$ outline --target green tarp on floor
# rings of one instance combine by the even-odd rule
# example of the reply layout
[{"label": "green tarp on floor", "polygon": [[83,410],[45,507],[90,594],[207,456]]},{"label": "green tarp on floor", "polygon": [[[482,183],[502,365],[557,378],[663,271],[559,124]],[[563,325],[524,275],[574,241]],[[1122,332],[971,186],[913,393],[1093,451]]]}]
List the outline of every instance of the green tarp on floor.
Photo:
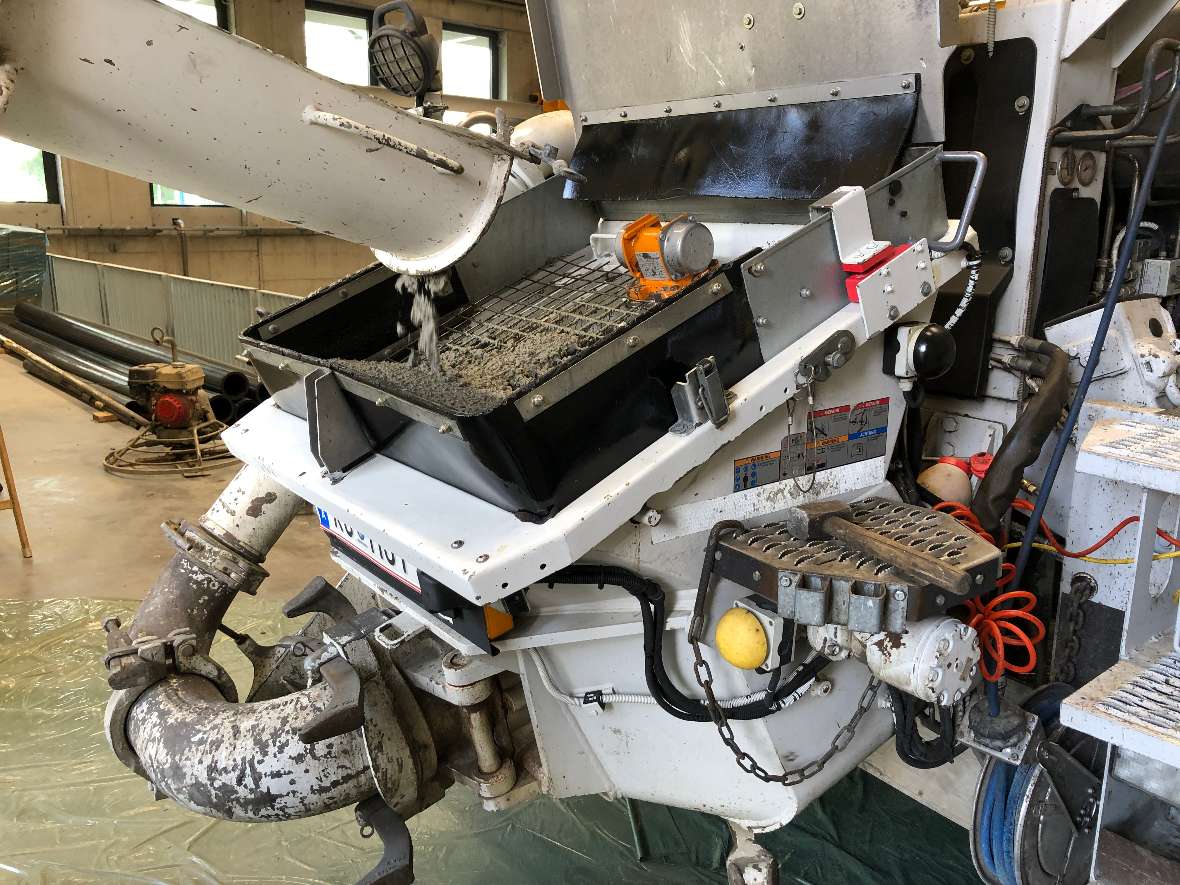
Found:
[{"label": "green tarp on floor", "polygon": [[[100,660],[104,648],[101,619],[112,614],[128,619],[134,607],[124,602],[55,600],[38,602],[0,601],[0,882],[73,883],[351,883],[375,862],[380,844],[361,839],[350,811],[284,824],[235,824],[201,818],[150,797],[146,783],[122,767],[110,754],[102,734],[102,712],[107,693]],[[627,803],[594,797],[563,801],[541,799],[502,814],[485,814],[468,791],[456,786],[442,802],[411,820],[418,883],[457,885],[553,883],[724,883],[728,833],[718,818],[635,802],[646,857],[637,861]],[[974,884],[965,831],[859,771],[845,779],[791,825],[763,839],[781,861],[784,882],[829,885],[863,883]],[[283,629],[275,603],[242,598],[231,611],[226,624],[271,641]],[[223,641],[215,653],[241,683],[249,669],[230,643]]]}]

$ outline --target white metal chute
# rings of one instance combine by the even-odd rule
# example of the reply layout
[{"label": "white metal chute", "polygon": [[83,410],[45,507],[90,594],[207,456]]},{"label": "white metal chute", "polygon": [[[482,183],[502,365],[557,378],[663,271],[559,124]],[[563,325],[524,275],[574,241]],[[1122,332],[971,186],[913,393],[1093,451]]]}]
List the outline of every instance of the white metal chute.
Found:
[{"label": "white metal chute", "polygon": [[[433,273],[450,265],[469,250],[496,214],[513,159],[492,140],[400,110],[152,0],[105,0],[101,3],[39,0],[0,3],[0,64],[11,66],[11,93],[0,116],[0,135],[115,171],[203,195],[211,199],[380,250],[388,265],[406,273]],[[308,124],[303,115],[309,105],[388,136],[388,143],[421,148],[417,154],[378,143],[353,130]],[[422,156],[448,157],[457,174],[422,160]]]}]

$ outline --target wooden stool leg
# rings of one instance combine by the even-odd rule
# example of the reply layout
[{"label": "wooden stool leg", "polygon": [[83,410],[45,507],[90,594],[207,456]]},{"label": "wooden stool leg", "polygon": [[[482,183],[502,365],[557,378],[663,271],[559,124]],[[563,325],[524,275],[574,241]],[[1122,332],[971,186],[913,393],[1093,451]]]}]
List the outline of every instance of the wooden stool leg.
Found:
[{"label": "wooden stool leg", "polygon": [[21,509],[10,462],[2,430],[0,428],[0,466],[2,470],[9,499],[4,505],[0,505],[0,509],[12,509],[14,516],[17,530],[24,558],[32,558],[32,552]]}]

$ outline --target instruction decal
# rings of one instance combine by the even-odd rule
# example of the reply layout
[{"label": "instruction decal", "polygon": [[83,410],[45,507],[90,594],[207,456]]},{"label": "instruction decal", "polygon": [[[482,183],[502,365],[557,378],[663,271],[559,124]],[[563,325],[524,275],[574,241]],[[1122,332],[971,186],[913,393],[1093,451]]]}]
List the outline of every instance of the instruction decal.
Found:
[{"label": "instruction decal", "polygon": [[739,491],[817,472],[846,466],[885,455],[888,436],[889,397],[882,397],[874,400],[816,410],[810,413],[807,430],[794,433],[782,440],[780,450],[741,458],[734,461],[734,491]]},{"label": "instruction decal", "polygon": [[417,569],[404,558],[388,548],[376,538],[360,529],[353,526],[322,508],[316,507],[317,518],[324,531],[378,568],[381,573],[392,578],[397,582],[417,592],[422,593],[417,581]]}]

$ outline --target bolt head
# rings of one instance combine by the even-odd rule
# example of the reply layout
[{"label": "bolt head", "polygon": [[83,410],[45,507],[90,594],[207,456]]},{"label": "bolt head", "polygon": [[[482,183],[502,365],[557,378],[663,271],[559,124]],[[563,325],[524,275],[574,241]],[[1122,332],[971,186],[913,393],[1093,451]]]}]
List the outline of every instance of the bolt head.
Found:
[{"label": "bolt head", "polygon": [[944,655],[950,651],[951,647],[951,641],[948,637],[944,637],[939,642],[937,646],[937,652]]},{"label": "bolt head", "polygon": [[807,287],[802,287],[799,291],[800,298],[807,299],[812,297],[812,290]]},{"label": "bolt head", "polygon": [[779,585],[785,588],[793,586],[794,582],[792,577],[788,575],[781,575],[779,579]]},{"label": "bolt head", "polygon": [[721,108],[722,104],[723,103],[719,100],[714,100],[712,104],[712,106],[716,109],[717,109]]},{"label": "bolt head", "polygon": [[766,266],[763,262],[759,262],[750,267],[750,273],[754,276],[760,276],[766,272]]},{"label": "bolt head", "polygon": [[922,296],[929,296],[933,291],[933,286],[928,282],[924,281],[921,285],[920,289]]},{"label": "bolt head", "polygon": [[651,527],[655,527],[660,523],[662,516],[660,512],[654,509],[650,509],[645,512],[643,519],[646,524]]},{"label": "bolt head", "polygon": [[386,396],[380,396],[375,400],[375,404],[380,407],[385,407],[391,405],[391,399]]},{"label": "bolt head", "polygon": [[759,582],[761,579],[761,572],[758,570],[754,570],[752,573],[752,578],[755,582]]},{"label": "bolt head", "polygon": [[464,546],[464,541],[460,539],[455,539],[457,540],[452,541],[450,545],[452,549],[459,549]]},{"label": "bolt head", "polygon": [[825,362],[833,368],[840,368],[847,363],[847,356],[843,353],[836,351],[825,356]]},{"label": "bolt head", "polygon": [[619,117],[624,119],[628,117],[628,112],[625,110],[623,110],[619,112]]},{"label": "bolt head", "polygon": [[906,598],[906,594],[904,590],[899,589],[894,591],[893,598],[898,601],[904,601]]},{"label": "bolt head", "polygon": [[268,324],[267,329],[268,333],[273,334],[277,334],[279,330],[278,324]]},{"label": "bolt head", "polygon": [[836,87],[832,87],[829,91],[829,95],[832,97],[838,97],[841,93],[840,88]]},{"label": "bolt head", "polygon": [[724,290],[723,284],[719,281],[712,283],[710,290],[711,294],[715,295],[720,295]]},{"label": "bolt head", "polygon": [[975,575],[974,582],[977,585],[982,585],[984,581],[984,577],[982,573]]},{"label": "bolt head", "polygon": [[888,316],[890,320],[895,320],[899,317],[900,313],[899,309],[896,306],[892,305],[888,308]]},{"label": "bolt head", "polygon": [[900,85],[903,90],[907,90],[911,88],[912,84],[909,79],[903,79],[900,84]]},{"label": "bolt head", "polygon": [[277,368],[281,371],[289,371],[291,367],[289,362],[285,361],[280,361]]},{"label": "bolt head", "polygon": [[1026,96],[1021,95],[1014,101],[1014,108],[1018,114],[1023,114],[1027,112],[1031,105],[1030,99]]},{"label": "bolt head", "polygon": [[453,428],[449,423],[441,423],[438,428],[438,432],[441,434],[447,434],[452,432]]},{"label": "bolt head", "polygon": [[768,98],[768,102],[773,104],[778,102],[778,98],[777,95],[770,95]]},{"label": "bolt head", "polygon": [[763,316],[758,316],[756,319],[756,324],[760,327],[765,327],[769,325],[769,321],[767,317]]},{"label": "bolt head", "polygon": [[975,55],[974,49],[970,47],[966,47],[960,54],[960,60],[963,65],[971,64],[974,59]]},{"label": "bolt head", "polygon": [[633,335],[632,336],[628,336],[625,342],[627,347],[632,348],[637,347],[640,343],[640,337]]},{"label": "bolt head", "polygon": [[584,123],[588,122],[588,115],[584,114],[581,114],[579,118],[580,122]]},{"label": "bolt head", "polygon": [[665,114],[670,114],[672,111],[672,107],[670,106],[666,106],[662,109]]},{"label": "bolt head", "polygon": [[476,562],[481,563],[487,562],[490,558],[488,554],[481,554],[476,557]]},{"label": "bolt head", "polygon": [[538,393],[534,395],[531,399],[531,404],[535,407],[539,407],[543,405],[545,401],[544,395]]},{"label": "bolt head", "polygon": [[1005,246],[1000,248],[998,255],[999,260],[1004,264],[1011,263],[1014,257],[1014,251],[1011,247]]},{"label": "bolt head", "polygon": [[935,597],[935,604],[940,606],[945,604],[946,599],[944,595],[940,594]]}]

